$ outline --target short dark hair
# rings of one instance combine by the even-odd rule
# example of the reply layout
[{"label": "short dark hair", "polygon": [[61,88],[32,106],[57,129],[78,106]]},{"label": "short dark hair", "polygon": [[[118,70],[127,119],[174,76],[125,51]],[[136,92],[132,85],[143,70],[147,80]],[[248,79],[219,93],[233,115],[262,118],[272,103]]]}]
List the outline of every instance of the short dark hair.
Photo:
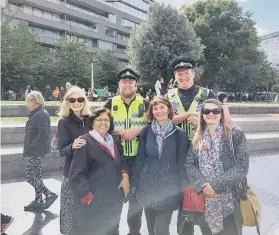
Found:
[{"label": "short dark hair", "polygon": [[167,106],[169,110],[169,115],[167,116],[171,119],[173,118],[174,114],[174,112],[171,104],[170,101],[165,98],[161,97],[159,97],[155,98],[150,104],[147,112],[147,120],[148,122],[152,122],[154,119],[153,111],[153,107],[159,105],[159,104],[163,104]]},{"label": "short dark hair", "polygon": [[100,107],[100,108],[95,109],[92,115],[92,116],[89,117],[89,130],[92,130],[93,128],[93,124],[95,119],[99,117],[102,113],[107,113],[108,117],[109,115],[110,123],[110,127],[108,131],[109,135],[110,134],[112,133],[114,129],[114,125],[113,118],[111,114],[110,110],[104,107]]},{"label": "short dark hair", "polygon": [[219,92],[217,97],[218,97],[219,100],[222,104],[224,100],[224,99],[228,97],[227,93],[223,92]]}]

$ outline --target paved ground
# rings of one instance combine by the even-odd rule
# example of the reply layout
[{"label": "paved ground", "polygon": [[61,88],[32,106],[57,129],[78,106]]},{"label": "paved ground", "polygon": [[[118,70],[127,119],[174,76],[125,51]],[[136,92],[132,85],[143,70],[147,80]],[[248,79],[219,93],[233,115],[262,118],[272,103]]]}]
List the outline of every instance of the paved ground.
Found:
[{"label": "paved ground", "polygon": [[[1,189],[2,187],[1,212],[11,215],[15,217],[15,221],[7,231],[7,235],[59,235],[59,200],[57,200],[49,210],[42,213],[35,214],[30,212],[25,212],[22,210],[24,205],[28,203],[34,196],[31,186],[24,182],[2,182]],[[262,202],[262,220],[261,227],[262,235],[279,235],[279,153],[274,153],[273,155],[251,158],[250,163],[249,181],[250,185],[258,194]],[[46,178],[45,183],[48,187],[57,193],[60,191],[61,180],[60,173],[56,172]],[[124,205],[122,213],[120,231],[120,235],[126,235],[128,231],[126,221],[127,205]],[[174,213],[170,231],[171,235],[176,235],[176,213]],[[244,228],[244,235],[256,235],[256,232],[254,228]],[[142,235],[147,235],[145,219],[143,217]],[[199,229],[197,227],[195,235],[200,235]]]}]

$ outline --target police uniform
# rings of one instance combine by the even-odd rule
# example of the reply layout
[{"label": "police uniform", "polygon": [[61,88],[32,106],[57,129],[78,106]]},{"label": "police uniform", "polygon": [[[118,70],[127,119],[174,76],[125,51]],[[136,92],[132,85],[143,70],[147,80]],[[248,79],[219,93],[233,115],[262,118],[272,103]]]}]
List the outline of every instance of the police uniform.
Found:
[{"label": "police uniform", "polygon": [[[136,95],[130,104],[126,104],[122,99],[121,95],[114,97],[106,102],[104,106],[110,110],[112,115],[114,119],[114,125],[119,128],[128,129],[139,127],[143,127],[147,124],[146,119],[146,114],[148,107],[149,103],[142,97]],[[141,223],[142,210],[142,206],[137,200],[134,195],[130,194],[129,199],[130,200],[127,220],[130,230],[131,235],[135,234],[139,234]],[[123,147],[123,154],[127,158],[127,162],[129,169],[129,173],[131,177],[135,169],[135,162],[139,144],[138,136],[134,141],[128,141],[122,138],[121,142]],[[117,74],[117,80],[125,79],[134,80],[138,81],[139,77],[133,70],[129,69],[124,69]]]},{"label": "police uniform", "polygon": [[[191,88],[187,89],[179,88],[175,89],[171,89],[166,96],[172,105],[175,115],[182,114],[186,112],[199,112],[201,108],[203,102],[207,99],[212,98],[216,98],[215,94],[211,91],[209,89],[205,88],[195,85],[194,84]],[[196,65],[196,61],[189,57],[182,56],[175,59],[171,62],[171,66],[174,72],[176,71],[188,69],[194,69]],[[183,215],[182,211],[183,211],[181,206],[179,213],[177,224],[177,231],[179,235],[194,235],[194,228],[192,224],[187,223]],[[195,126],[190,124],[184,121],[178,125],[187,132],[188,138],[190,142],[193,138],[194,134],[196,130]]]}]

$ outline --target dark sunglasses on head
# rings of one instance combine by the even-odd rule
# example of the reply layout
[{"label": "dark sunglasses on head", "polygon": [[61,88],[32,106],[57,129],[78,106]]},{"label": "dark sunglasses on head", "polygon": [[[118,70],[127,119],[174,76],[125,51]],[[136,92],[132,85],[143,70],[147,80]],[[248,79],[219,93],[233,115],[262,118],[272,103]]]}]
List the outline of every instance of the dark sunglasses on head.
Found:
[{"label": "dark sunglasses on head", "polygon": [[211,113],[215,115],[217,115],[221,113],[221,110],[217,108],[213,109],[204,109],[202,110],[202,114],[207,115],[209,115]]},{"label": "dark sunglasses on head", "polygon": [[75,103],[76,101],[80,103],[84,102],[85,100],[85,98],[81,97],[77,97],[79,98],[68,98],[68,101],[71,103]]}]

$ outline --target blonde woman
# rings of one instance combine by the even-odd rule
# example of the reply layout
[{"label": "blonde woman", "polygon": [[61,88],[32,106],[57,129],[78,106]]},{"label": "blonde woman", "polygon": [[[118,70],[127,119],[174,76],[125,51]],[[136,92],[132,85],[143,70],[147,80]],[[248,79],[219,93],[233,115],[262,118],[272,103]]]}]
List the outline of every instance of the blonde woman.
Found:
[{"label": "blonde woman", "polygon": [[191,184],[197,192],[203,192],[205,196],[205,213],[185,212],[189,214],[185,218],[190,222],[201,226],[202,235],[242,235],[242,223],[240,211],[240,191],[236,189],[236,183],[245,181],[249,166],[249,156],[246,138],[242,130],[236,127],[230,128],[226,125],[226,121],[221,101],[214,99],[209,99],[204,102],[201,108],[200,123],[195,137],[186,158],[186,170]]},{"label": "blonde woman", "polygon": [[[27,182],[33,186],[35,190],[35,200],[28,205],[24,207],[24,211],[38,211],[49,208],[58,197],[55,193],[51,192],[44,184],[41,175],[43,162],[47,153],[50,152],[50,137],[51,133],[50,126],[50,118],[48,113],[43,107],[44,103],[44,99],[41,93],[37,91],[31,91],[26,97],[27,107],[30,112],[29,116],[28,114],[29,119],[26,124],[25,133],[24,144],[23,157],[27,159],[26,170],[25,175]],[[45,203],[42,197],[44,193],[45,197]]]},{"label": "blonde woman", "polygon": [[69,172],[73,156],[74,156],[74,150],[82,147],[86,145],[86,141],[80,137],[89,131],[88,126],[88,116],[91,115],[91,110],[89,106],[89,102],[83,90],[76,86],[72,86],[65,95],[63,100],[58,114],[61,118],[58,124],[58,145],[61,156],[65,158],[65,162],[63,172],[63,180],[61,188],[60,225],[60,230],[62,234],[67,235],[71,235],[73,231],[72,228],[72,220],[73,198],[73,194],[70,188],[68,177]]}]

